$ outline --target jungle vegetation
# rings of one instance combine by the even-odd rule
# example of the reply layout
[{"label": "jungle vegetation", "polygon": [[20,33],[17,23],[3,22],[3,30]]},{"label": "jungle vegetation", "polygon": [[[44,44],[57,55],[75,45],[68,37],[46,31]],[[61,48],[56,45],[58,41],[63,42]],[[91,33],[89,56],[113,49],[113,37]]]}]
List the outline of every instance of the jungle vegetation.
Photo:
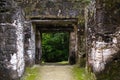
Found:
[{"label": "jungle vegetation", "polygon": [[69,33],[67,32],[63,33],[65,32],[60,32],[62,33],[42,33],[42,51],[43,55],[42,56],[42,60],[45,62],[54,62],[67,61],[68,60],[69,46]]}]

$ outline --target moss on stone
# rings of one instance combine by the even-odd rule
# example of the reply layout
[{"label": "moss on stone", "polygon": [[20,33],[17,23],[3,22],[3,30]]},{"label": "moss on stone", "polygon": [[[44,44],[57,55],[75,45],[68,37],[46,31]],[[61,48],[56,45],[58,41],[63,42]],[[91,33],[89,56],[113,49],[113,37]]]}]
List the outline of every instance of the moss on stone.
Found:
[{"label": "moss on stone", "polygon": [[37,77],[41,75],[39,75],[40,67],[38,66],[33,66],[35,67],[30,67],[32,68],[28,67],[26,69],[25,75],[20,79],[23,80],[40,80],[40,77]]}]

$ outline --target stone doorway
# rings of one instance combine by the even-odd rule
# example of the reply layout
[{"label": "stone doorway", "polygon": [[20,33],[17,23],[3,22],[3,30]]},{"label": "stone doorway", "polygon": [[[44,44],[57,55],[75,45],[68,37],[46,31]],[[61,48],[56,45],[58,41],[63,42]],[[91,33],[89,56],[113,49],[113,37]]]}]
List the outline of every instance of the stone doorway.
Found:
[{"label": "stone doorway", "polygon": [[35,60],[36,58],[35,62],[36,64],[40,64],[41,63],[42,51],[42,46],[41,42],[42,38],[42,33],[45,32],[68,32],[70,33],[69,44],[69,62],[70,64],[74,64],[76,63],[77,51],[77,19],[75,18],[31,18],[32,23],[35,30],[34,29],[35,33],[36,49],[36,53]]}]

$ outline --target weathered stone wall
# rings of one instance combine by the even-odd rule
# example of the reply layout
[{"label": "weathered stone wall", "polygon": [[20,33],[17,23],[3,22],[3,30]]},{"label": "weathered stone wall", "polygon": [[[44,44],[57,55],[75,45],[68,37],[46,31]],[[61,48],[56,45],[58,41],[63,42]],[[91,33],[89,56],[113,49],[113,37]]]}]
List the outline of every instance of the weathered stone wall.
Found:
[{"label": "weathered stone wall", "polygon": [[[78,19],[78,23],[80,24],[83,23],[84,25],[84,9],[85,5],[90,1],[88,0],[14,0],[17,1],[20,6],[24,9],[26,16],[27,20],[28,19],[31,17],[38,18],[40,19],[41,17],[41,21],[43,19],[52,18],[50,19],[55,18],[53,19],[57,18],[55,19],[60,18],[74,18]],[[84,33],[80,31],[81,33],[79,34],[77,35],[80,35],[79,37],[78,38],[78,44],[81,44],[76,48],[80,48],[76,50],[80,50],[78,52],[80,55],[76,57],[79,57],[84,64],[85,66],[85,55],[84,48],[82,46],[86,44],[84,44],[85,40],[84,38],[83,40],[83,36],[85,35],[81,35],[80,34],[82,33]],[[81,28],[80,29],[81,31]],[[77,30],[76,31],[77,33]]]},{"label": "weathered stone wall", "polygon": [[[53,19],[62,18],[77,18],[75,19],[79,18],[78,22],[84,22],[84,16],[83,18],[84,10],[84,6],[85,6],[84,4],[88,2],[82,2],[82,0],[14,0],[18,2],[19,6],[20,6],[24,9],[26,16],[26,17],[28,20],[30,16],[31,17],[37,18],[38,16],[39,20],[41,17],[41,20],[47,18],[45,19],[50,18],[48,19],[52,18],[50,19],[55,18]],[[36,51],[38,51],[37,48]],[[37,54],[39,54],[38,52]],[[38,55],[37,57],[39,57]],[[76,31],[77,33],[77,30]]]},{"label": "weathered stone wall", "polygon": [[85,28],[83,23],[82,25],[78,25],[78,29],[77,36],[78,39],[77,44],[78,46],[77,55],[78,53],[77,60],[78,58],[77,62],[80,66],[81,67],[85,67],[86,65],[86,44],[85,37],[86,39],[85,34]]},{"label": "weathered stone wall", "polygon": [[36,56],[35,61],[36,64],[40,64],[42,61],[41,62],[42,52],[42,35],[38,28],[36,26],[36,51],[35,58]]},{"label": "weathered stone wall", "polygon": [[35,61],[35,32],[32,25],[29,21],[26,21],[24,24],[24,36],[25,34],[24,38],[24,42],[25,56],[25,60],[26,66],[30,66],[34,65]]},{"label": "weathered stone wall", "polygon": [[49,17],[74,17],[81,16],[78,14],[83,14],[83,8],[84,10],[83,6],[84,6],[81,1],[82,0],[14,0],[18,2],[21,7],[23,7],[23,9],[24,9],[27,16],[34,16]]},{"label": "weathered stone wall", "polygon": [[76,49],[75,51],[76,47],[76,33],[74,32],[70,32],[70,36],[69,45],[69,63],[71,64],[75,64],[76,62]]},{"label": "weathered stone wall", "polygon": [[87,51],[88,57],[88,63],[91,68],[96,75],[97,80],[120,80],[120,67],[119,69],[120,61],[120,52],[119,54],[120,48],[120,15],[120,9],[119,4],[120,6],[120,1],[118,0],[115,1],[111,0],[103,0],[105,1],[99,0],[92,0],[90,4],[86,9],[86,25],[87,39],[86,37],[87,45],[86,44],[87,48],[86,50],[89,50]]},{"label": "weathered stone wall", "polygon": [[25,64],[24,63],[24,53],[23,36],[23,28],[24,30],[23,25],[24,21],[23,14],[22,10],[14,4],[15,3],[11,0],[1,0],[0,3],[1,4],[0,7],[0,80],[15,80],[20,78],[18,77],[21,77],[24,71]]}]

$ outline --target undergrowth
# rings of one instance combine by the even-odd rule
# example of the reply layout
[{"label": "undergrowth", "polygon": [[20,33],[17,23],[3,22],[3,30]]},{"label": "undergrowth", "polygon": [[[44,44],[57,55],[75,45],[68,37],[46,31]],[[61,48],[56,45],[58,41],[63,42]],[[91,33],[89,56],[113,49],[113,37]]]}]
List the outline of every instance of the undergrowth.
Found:
[{"label": "undergrowth", "polygon": [[88,71],[84,68],[81,68],[75,65],[73,68],[73,72],[74,80],[95,80],[94,74],[90,72],[86,72]]}]

